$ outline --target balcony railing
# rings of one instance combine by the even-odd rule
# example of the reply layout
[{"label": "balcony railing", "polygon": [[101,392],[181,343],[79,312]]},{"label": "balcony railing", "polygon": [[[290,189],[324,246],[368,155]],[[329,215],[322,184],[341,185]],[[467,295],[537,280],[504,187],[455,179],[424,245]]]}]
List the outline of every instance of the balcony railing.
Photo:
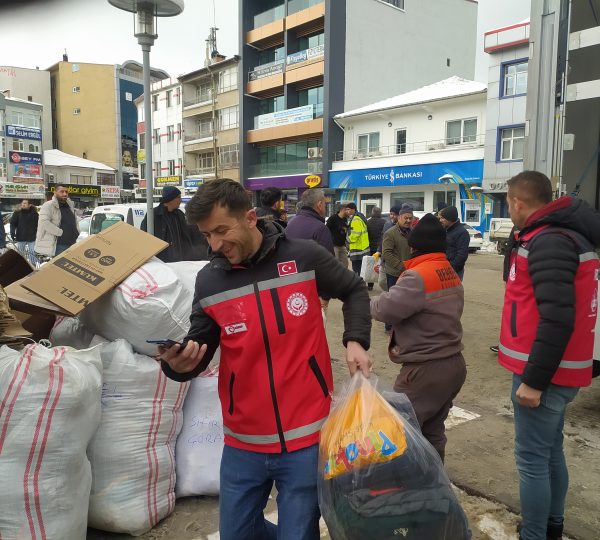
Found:
[{"label": "balcony railing", "polygon": [[254,28],[257,28],[273,22],[277,20],[285,18],[285,6],[286,5],[282,4],[254,16]]},{"label": "balcony railing", "polygon": [[256,116],[254,120],[254,129],[263,129],[307,121],[323,117],[323,103],[314,105],[308,105]]},{"label": "balcony railing", "polygon": [[322,173],[323,165],[321,161],[313,160],[296,160],[296,161],[259,164],[251,165],[249,168],[249,176],[252,177],[278,176],[309,173],[312,174]]},{"label": "balcony railing", "polygon": [[187,142],[201,139],[212,138],[213,136],[213,132],[212,127],[209,126],[208,128],[199,130],[191,131],[186,131],[184,137],[184,141]]},{"label": "balcony railing", "polygon": [[204,167],[193,169],[186,169],[186,173],[188,176],[197,175],[207,175],[214,174],[215,170],[214,166],[210,166],[212,167]]},{"label": "balcony railing", "polygon": [[195,97],[189,100],[184,100],[184,107],[187,107],[209,102],[212,100],[212,94],[211,90],[208,90],[197,93]]},{"label": "balcony railing", "polygon": [[473,136],[462,136],[462,143],[460,138],[450,138],[400,144],[362,149],[338,151],[334,155],[334,161],[347,161],[359,159],[365,159],[378,158],[386,156],[411,154],[453,150],[461,150],[480,147],[483,147],[485,142],[485,134]]},{"label": "balcony railing", "polygon": [[298,12],[313,6],[324,2],[324,0],[290,0],[288,3],[288,15]]}]

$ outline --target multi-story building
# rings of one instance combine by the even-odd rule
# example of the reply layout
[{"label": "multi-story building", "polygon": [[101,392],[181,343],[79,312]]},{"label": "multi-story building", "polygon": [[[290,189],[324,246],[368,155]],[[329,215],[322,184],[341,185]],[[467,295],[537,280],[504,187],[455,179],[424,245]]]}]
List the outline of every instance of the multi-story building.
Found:
[{"label": "multi-story building", "polygon": [[[142,65],[137,62],[127,61],[121,65],[113,65],[69,62],[65,54],[62,61],[49,68],[51,81],[53,132],[53,147],[67,153],[106,164],[117,171],[117,185],[131,190],[137,170],[137,110],[134,100],[143,93]],[[168,78],[168,74],[161,70],[151,69],[151,79],[156,81]]]},{"label": "multi-story building", "polygon": [[557,194],[574,193],[596,208],[600,208],[600,33],[598,1],[572,2],[568,0],[531,0],[531,39],[534,53],[529,63],[528,97],[526,118],[528,131],[525,142],[525,167],[542,171],[551,178]]},{"label": "multi-story building", "polygon": [[239,145],[240,141],[238,77],[240,57],[236,56],[227,59],[215,52],[207,66],[179,77],[183,90],[183,117],[185,186],[187,191],[194,191],[198,184],[207,179],[223,177],[240,180],[239,161]]},{"label": "multi-story building", "polygon": [[[407,0],[239,0],[241,65],[240,104],[242,134],[241,169],[246,187],[255,191],[271,185],[283,188],[287,204],[292,207],[300,192],[308,184],[328,188],[328,175],[334,152],[342,149],[344,135],[333,119],[337,114],[455,75],[471,79],[474,73],[477,12],[477,3],[469,0],[439,0],[435,2]],[[448,28],[460,28],[459,32],[448,35]]]},{"label": "multi-story building", "polygon": [[0,91],[6,96],[40,104],[43,108],[42,123],[42,144],[43,150],[52,148],[52,128],[50,78],[49,72],[45,70],[24,68],[9,66],[0,66]]},{"label": "multi-story building", "polygon": [[42,202],[45,198],[43,167],[43,105],[22,99],[9,97],[0,92],[0,204],[3,210],[12,210],[20,198],[29,198],[36,202]]},{"label": "multi-story building", "polygon": [[486,120],[484,178],[483,191],[493,200],[493,217],[508,217],[508,210],[506,202],[507,180],[523,170],[524,147],[526,128],[526,118],[530,24],[528,20],[504,27],[487,31],[484,37],[484,50],[489,56],[487,107]]},{"label": "multi-story building", "polygon": [[481,230],[485,229],[490,202],[482,193],[486,97],[486,85],[456,77],[451,78],[357,109],[336,115],[335,120],[344,130],[344,150],[336,153],[329,179],[330,188],[338,190],[335,199],[356,201],[365,216],[376,206],[388,213],[391,206],[400,206],[405,203],[411,204],[416,211],[436,212],[440,203],[456,206],[463,221]]},{"label": "multi-story building", "polygon": [[[183,106],[182,87],[178,80],[174,78],[167,78],[151,85],[152,112],[153,174],[157,197],[161,188],[168,185],[183,187],[183,138],[182,115]],[[135,191],[135,198],[146,199],[145,181],[147,164],[146,159],[145,123],[144,95],[142,95],[135,100],[138,112],[137,139],[139,148],[137,156],[139,183]]]}]

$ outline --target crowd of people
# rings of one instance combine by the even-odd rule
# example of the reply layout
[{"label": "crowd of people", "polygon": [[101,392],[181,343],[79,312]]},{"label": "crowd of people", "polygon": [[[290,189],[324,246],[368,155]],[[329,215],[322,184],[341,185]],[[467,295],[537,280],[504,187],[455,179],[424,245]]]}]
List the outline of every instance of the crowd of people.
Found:
[{"label": "crowd of people", "polygon": [[[423,434],[444,461],[446,441],[444,421],[467,376],[462,344],[463,282],[470,240],[456,207],[445,206],[416,220],[412,205],[392,206],[387,220],[376,207],[367,219],[353,202],[342,202],[326,221],[327,198],[323,189],[306,189],[291,220],[282,210],[282,192],[276,188],[262,190],[259,207],[255,209],[241,183],[221,178],[201,185],[182,213],[180,191],[173,187],[164,188],[159,206],[154,209],[155,235],[170,244],[159,256],[164,262],[210,258],[197,280],[190,330],[183,342],[157,351],[166,377],[186,382],[205,370],[220,346],[220,395],[226,444],[221,466],[220,531],[222,539],[319,539],[317,487],[319,430],[330,413],[333,377],[322,310],[333,297],[343,301],[344,341],[348,371],[370,377],[373,362],[369,354],[372,319],[385,323],[390,361],[402,365],[393,388],[409,397]],[[565,196],[554,201],[550,179],[535,171],[525,171],[508,180],[507,202],[515,227],[505,263],[506,292],[497,354],[499,363],[513,374],[512,400],[514,408],[516,466],[519,471],[522,521],[519,527],[520,540],[561,540],[569,475],[563,453],[563,427],[566,407],[592,379],[594,329],[597,311],[597,285],[600,266],[595,250],[600,246],[600,215],[582,201]],[[59,185],[52,199],[37,210],[25,200],[10,221],[11,235],[21,249],[54,257],[77,240],[77,222],[67,190]],[[380,256],[381,295],[368,295],[373,286],[359,277],[364,256]],[[279,525],[267,522],[262,514],[274,482],[278,491]]]}]

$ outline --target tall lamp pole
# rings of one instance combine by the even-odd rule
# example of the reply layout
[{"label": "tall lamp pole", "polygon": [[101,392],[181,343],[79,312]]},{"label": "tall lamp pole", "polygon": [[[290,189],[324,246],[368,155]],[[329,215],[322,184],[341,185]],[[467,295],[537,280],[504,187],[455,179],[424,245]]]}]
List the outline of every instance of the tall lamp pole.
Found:
[{"label": "tall lamp pole", "polygon": [[107,0],[110,4],[117,8],[134,14],[135,20],[135,30],[134,34],[142,48],[143,58],[144,109],[146,164],[145,170],[146,182],[147,212],[147,232],[154,235],[154,217],[153,210],[154,180],[153,169],[152,112],[150,77],[150,51],[155,40],[158,36],[156,32],[156,25],[158,17],[167,17],[179,15],[184,10],[184,0]]},{"label": "tall lamp pole", "polygon": [[445,204],[447,204],[448,203],[447,198],[447,185],[452,181],[454,177],[449,174],[445,174],[439,178],[438,179],[444,186],[445,200]]}]

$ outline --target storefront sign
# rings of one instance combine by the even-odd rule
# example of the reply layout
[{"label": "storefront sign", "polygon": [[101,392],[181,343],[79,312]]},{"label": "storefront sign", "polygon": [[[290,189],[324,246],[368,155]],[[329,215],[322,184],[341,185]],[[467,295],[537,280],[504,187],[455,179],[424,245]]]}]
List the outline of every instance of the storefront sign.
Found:
[{"label": "storefront sign", "polygon": [[305,178],[304,183],[310,188],[314,188],[320,184],[321,182],[321,177],[316,175],[310,175]]},{"label": "storefront sign", "polygon": [[45,199],[45,186],[42,184],[26,184],[6,182],[0,182],[0,198],[22,198]]},{"label": "storefront sign", "polygon": [[330,188],[342,189],[369,187],[391,187],[405,185],[425,185],[430,184],[443,186],[438,179],[445,175],[452,175],[454,184],[470,184],[482,182],[483,174],[483,160],[463,161],[405,166],[392,166],[384,168],[361,169],[337,171],[330,171]]},{"label": "storefront sign", "polygon": [[311,175],[304,173],[305,174],[288,176],[272,177],[252,178],[244,180],[244,187],[249,190],[261,190],[266,188],[275,186],[281,189],[293,189],[295,188],[306,189],[307,185],[305,181],[307,178],[312,176],[319,177],[321,181],[320,187],[326,187],[323,183],[323,177],[319,175]]},{"label": "storefront sign", "polygon": [[42,180],[41,166],[40,165],[14,164],[13,177],[39,177],[40,180]]},{"label": "storefront sign", "polygon": [[120,199],[120,186],[115,186],[101,185],[101,197],[108,199]]},{"label": "storefront sign", "polygon": [[60,184],[52,183],[54,184],[49,184],[48,189],[49,192],[54,193],[57,185],[61,185],[67,189],[70,196],[81,197],[86,197],[97,198],[101,197],[101,187],[96,185],[80,185],[66,184],[58,183]]},{"label": "storefront sign", "polygon": [[204,179],[185,179],[184,184],[185,188],[192,189],[198,188],[198,187],[204,183]]},{"label": "storefront sign", "polygon": [[319,45],[312,48],[288,55],[286,61],[287,65],[291,65],[303,62],[324,56],[324,45]]},{"label": "storefront sign", "polygon": [[138,150],[137,155],[137,159],[138,163],[145,163],[146,158],[146,154],[145,150],[141,149],[143,150]]},{"label": "storefront sign", "polygon": [[279,62],[257,67],[249,73],[249,81],[253,81],[261,79],[270,76],[278,74],[283,73],[284,69],[284,62],[283,60]]},{"label": "storefront sign", "polygon": [[16,151],[10,151],[9,154],[11,163],[22,165],[42,165],[42,159],[41,154]]},{"label": "storefront sign", "polygon": [[[14,180],[17,182],[21,184],[31,184],[44,185],[44,179],[40,177],[35,177],[19,176],[17,180]],[[17,175],[13,175],[14,178]]]},{"label": "storefront sign", "polygon": [[485,180],[482,186],[485,193],[506,193],[508,190],[507,181],[495,181]]},{"label": "storefront sign", "polygon": [[5,128],[7,136],[15,138],[29,139],[41,141],[42,139],[42,131],[37,128],[33,128],[10,125],[6,124]]},{"label": "storefront sign", "polygon": [[[137,199],[146,199],[146,189],[144,188],[136,188],[134,191],[134,197]],[[160,189],[155,188],[153,191],[153,197],[160,197],[162,194],[162,189],[158,188]]]},{"label": "storefront sign", "polygon": [[155,186],[181,186],[181,176],[177,176],[173,176],[157,177],[155,180]]},{"label": "storefront sign", "polygon": [[258,122],[257,129],[262,129],[285,125],[303,121],[312,120],[314,113],[314,105],[307,105],[304,106],[266,114],[258,116]]}]

